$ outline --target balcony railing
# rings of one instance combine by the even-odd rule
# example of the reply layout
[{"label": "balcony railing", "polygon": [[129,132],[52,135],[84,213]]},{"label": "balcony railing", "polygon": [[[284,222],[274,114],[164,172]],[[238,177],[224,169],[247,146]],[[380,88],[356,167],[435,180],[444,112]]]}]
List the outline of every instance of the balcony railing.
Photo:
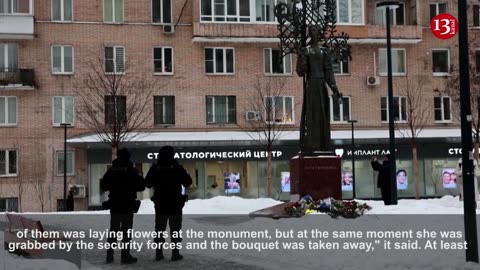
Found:
[{"label": "balcony railing", "polygon": [[7,69],[0,69],[0,88],[33,88],[35,84],[34,81],[34,69],[13,69],[9,68]]},{"label": "balcony railing", "polygon": [[34,37],[33,0],[0,0],[0,39],[33,39]]}]

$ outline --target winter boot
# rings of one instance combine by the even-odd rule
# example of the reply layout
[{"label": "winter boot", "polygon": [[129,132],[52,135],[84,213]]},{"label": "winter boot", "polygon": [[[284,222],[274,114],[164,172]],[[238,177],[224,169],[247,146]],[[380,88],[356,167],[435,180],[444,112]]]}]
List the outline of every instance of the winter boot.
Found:
[{"label": "winter boot", "polygon": [[137,262],[138,260],[138,259],[130,255],[128,248],[127,250],[122,250],[121,259],[121,264],[132,264]]},{"label": "winter boot", "polygon": [[180,254],[178,249],[173,249],[172,251],[172,255],[171,260],[174,261],[178,261],[183,259],[183,256]]},{"label": "winter boot", "polygon": [[108,249],[107,252],[106,260],[106,264],[112,263],[114,259],[114,250],[112,249]]},{"label": "winter boot", "polygon": [[156,248],[156,261],[159,261],[164,259],[163,251],[162,248],[158,248],[157,250]]}]

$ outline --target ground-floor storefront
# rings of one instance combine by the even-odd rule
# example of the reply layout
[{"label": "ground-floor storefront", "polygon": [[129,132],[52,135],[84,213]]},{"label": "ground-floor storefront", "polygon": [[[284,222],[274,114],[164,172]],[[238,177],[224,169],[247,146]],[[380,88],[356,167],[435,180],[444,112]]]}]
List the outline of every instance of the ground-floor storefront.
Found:
[{"label": "ground-floor storefront", "polygon": [[[189,173],[193,180],[192,186],[187,189],[190,198],[210,198],[218,195],[251,198],[267,197],[267,167],[266,154],[262,147],[249,145],[223,146],[215,146],[213,141],[209,147],[191,146],[185,142],[176,144],[176,157]],[[453,173],[458,160],[461,156],[460,147],[460,142],[455,140],[422,139],[418,144],[418,169],[420,197],[432,197],[458,194]],[[352,198],[355,189],[356,198],[363,199],[380,198],[380,193],[376,186],[376,174],[371,167],[370,162],[372,157],[377,156],[380,160],[384,154],[388,153],[389,143],[384,140],[377,140],[378,144],[374,144],[369,140],[362,140],[354,146],[356,151],[352,151],[350,140],[335,140],[335,151],[342,160],[343,180],[352,182],[352,185],[342,185],[344,199]],[[271,197],[278,200],[289,200],[290,196],[288,180],[289,176],[289,160],[299,151],[294,140],[277,146],[273,150]],[[88,205],[93,208],[100,205],[106,198],[100,191],[100,180],[110,164],[110,149],[105,148],[87,150],[89,187]],[[398,174],[397,185],[399,198],[410,198],[415,197],[415,192],[413,172],[412,149],[407,140],[397,140],[397,170]],[[159,146],[148,146],[137,143],[128,147],[132,154],[132,160],[139,171],[144,175],[156,160],[155,156]],[[138,194],[139,198],[149,198],[153,191],[148,190]],[[352,170],[352,159],[353,155],[355,159],[355,171]],[[322,176],[318,175],[318,181],[323,181]]]}]

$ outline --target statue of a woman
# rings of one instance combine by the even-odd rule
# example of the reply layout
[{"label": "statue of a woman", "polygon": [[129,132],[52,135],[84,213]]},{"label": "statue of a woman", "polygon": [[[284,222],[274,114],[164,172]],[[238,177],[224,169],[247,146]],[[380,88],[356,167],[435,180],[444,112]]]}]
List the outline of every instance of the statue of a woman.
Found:
[{"label": "statue of a woman", "polygon": [[318,27],[311,25],[308,29],[308,34],[310,38],[310,46],[302,49],[298,56],[296,71],[299,76],[306,76],[306,89],[304,99],[305,108],[304,133],[299,135],[303,137],[301,148],[305,154],[312,154],[331,151],[330,142],[330,120],[329,97],[325,83],[333,91],[334,98],[341,99],[342,95],[338,90],[335,80],[332,65],[332,60],[328,49],[320,47],[318,45],[321,33]]}]

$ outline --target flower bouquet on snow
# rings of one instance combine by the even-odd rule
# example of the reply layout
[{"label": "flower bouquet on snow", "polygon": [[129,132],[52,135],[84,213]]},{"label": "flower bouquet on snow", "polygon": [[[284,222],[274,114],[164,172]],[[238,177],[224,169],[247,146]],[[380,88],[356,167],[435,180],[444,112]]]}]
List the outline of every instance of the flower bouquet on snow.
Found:
[{"label": "flower bouquet on snow", "polygon": [[319,212],[326,213],[333,218],[337,218],[340,216],[346,218],[354,218],[358,217],[362,215],[367,211],[371,209],[371,207],[365,203],[361,204],[353,200],[351,201],[334,200],[333,198],[328,198],[321,200],[315,201],[310,195],[306,195],[297,202],[293,202],[289,204],[285,207],[285,211],[287,215],[295,217],[300,217],[306,214],[310,214]]}]

